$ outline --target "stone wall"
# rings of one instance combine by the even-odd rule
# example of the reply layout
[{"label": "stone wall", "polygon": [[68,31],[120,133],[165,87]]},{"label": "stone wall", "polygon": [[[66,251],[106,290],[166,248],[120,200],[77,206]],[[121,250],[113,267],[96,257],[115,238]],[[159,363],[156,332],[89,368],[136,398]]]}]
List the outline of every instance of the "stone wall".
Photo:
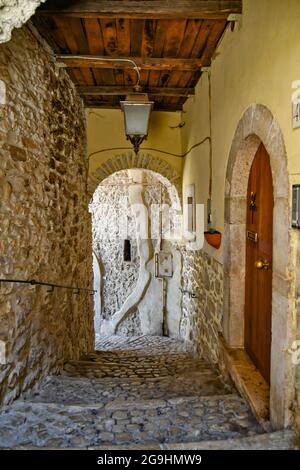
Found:
[{"label": "stone wall", "polygon": [[[218,340],[218,335],[222,330],[223,300],[223,267],[215,260],[202,250],[196,251],[184,249],[182,251],[183,266],[182,269],[182,287],[183,291],[182,312],[182,316],[180,330],[180,335],[186,342],[196,355],[206,358],[210,363],[219,364]],[[195,294],[196,298],[191,298],[189,293]]]},{"label": "stone wall", "polygon": [[[87,174],[84,109],[68,76],[64,71],[55,68],[48,55],[36,41],[26,27],[14,31],[11,42],[0,46],[0,114],[0,278],[30,279],[59,284],[91,287],[91,272],[92,260],[90,218],[87,208],[86,182]],[[80,354],[93,348],[92,297],[86,294],[75,294],[65,289],[55,289],[52,293],[45,287],[9,283],[0,285],[0,335],[2,350],[0,373],[0,398],[2,402],[8,402],[31,388],[50,372],[56,372],[65,360],[78,358]]]}]

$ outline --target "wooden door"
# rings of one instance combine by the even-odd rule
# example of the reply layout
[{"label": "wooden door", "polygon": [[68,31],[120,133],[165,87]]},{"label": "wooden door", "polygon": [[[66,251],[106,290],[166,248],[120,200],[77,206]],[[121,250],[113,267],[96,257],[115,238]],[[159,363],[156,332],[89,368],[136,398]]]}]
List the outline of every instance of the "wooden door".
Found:
[{"label": "wooden door", "polygon": [[246,247],[246,281],[245,304],[245,349],[248,354],[267,382],[270,383],[271,334],[272,294],[272,263],[273,241],[273,209],[274,203],[272,178],[269,155],[261,143],[253,162],[248,185],[247,208]]}]

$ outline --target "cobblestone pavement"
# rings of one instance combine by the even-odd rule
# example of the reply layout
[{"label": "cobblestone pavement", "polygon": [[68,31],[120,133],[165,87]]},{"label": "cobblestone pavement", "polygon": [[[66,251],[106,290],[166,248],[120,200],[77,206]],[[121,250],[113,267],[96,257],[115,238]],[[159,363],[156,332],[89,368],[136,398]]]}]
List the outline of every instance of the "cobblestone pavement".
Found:
[{"label": "cobblestone pavement", "polygon": [[78,361],[72,361],[66,364],[62,375],[49,377],[42,385],[39,391],[2,409],[0,416],[0,448],[23,447],[72,448],[107,448],[115,446],[146,446],[154,449],[160,446],[198,445],[205,442],[255,438],[263,433],[244,400],[224,385],[216,373],[204,361],[196,360],[185,349],[182,343],[167,338],[145,337],[127,339],[116,337],[98,339],[96,351]]}]

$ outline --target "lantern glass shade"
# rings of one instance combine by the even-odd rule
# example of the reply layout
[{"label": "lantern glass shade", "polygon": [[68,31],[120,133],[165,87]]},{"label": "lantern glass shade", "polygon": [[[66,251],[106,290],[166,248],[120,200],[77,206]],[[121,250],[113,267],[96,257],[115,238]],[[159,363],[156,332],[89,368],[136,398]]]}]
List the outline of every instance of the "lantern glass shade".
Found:
[{"label": "lantern glass shade", "polygon": [[121,101],[121,107],[124,113],[125,129],[126,135],[128,138],[135,137],[145,138],[148,134],[148,130],[150,118],[151,111],[153,107],[153,102],[149,102],[147,95],[142,93],[138,94],[133,94],[128,96],[125,101]]}]

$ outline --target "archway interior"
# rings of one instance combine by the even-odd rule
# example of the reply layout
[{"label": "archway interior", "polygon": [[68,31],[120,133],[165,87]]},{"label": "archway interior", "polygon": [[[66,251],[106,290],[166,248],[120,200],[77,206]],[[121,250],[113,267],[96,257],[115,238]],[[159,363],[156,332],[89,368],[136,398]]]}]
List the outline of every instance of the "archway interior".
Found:
[{"label": "archway interior", "polygon": [[[179,328],[181,311],[180,292],[181,259],[180,254],[176,249],[178,240],[178,217],[181,213],[178,194],[174,185],[158,173],[144,169],[120,170],[107,178],[97,187],[90,204],[90,211],[92,216],[94,264],[94,287],[98,290],[95,305],[95,327],[96,339],[108,331],[120,336],[161,335],[179,336]],[[169,264],[164,269],[171,268],[169,273],[158,273],[158,264],[161,254],[168,256]],[[122,318],[115,323],[116,314]],[[138,192],[140,199],[136,199]]]}]

